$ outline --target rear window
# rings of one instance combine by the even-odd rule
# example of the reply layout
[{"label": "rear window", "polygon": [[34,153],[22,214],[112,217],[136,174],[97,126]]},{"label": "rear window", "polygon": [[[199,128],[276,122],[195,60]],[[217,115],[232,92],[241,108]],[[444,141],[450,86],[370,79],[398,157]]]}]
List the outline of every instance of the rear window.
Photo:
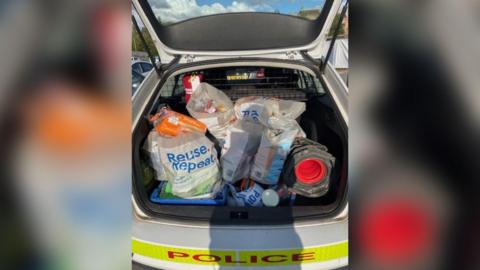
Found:
[{"label": "rear window", "polygon": [[306,19],[313,20],[318,18],[325,3],[325,0],[235,0],[147,0],[151,7],[158,21],[163,25],[167,25],[193,18],[210,15],[219,14],[243,12],[257,12],[276,13],[301,17]]},{"label": "rear window", "polygon": [[[258,96],[273,97],[292,100],[305,101],[311,96],[320,95],[326,93],[317,78],[303,71],[291,69],[268,67],[224,67],[222,68],[214,68],[195,71],[194,74],[202,74],[202,81],[208,83],[222,91],[234,101],[241,97],[252,96]],[[186,73],[169,78],[163,86],[160,92],[162,97],[169,97],[177,95],[183,95],[184,91],[183,80],[183,76],[188,76],[192,73]]]}]

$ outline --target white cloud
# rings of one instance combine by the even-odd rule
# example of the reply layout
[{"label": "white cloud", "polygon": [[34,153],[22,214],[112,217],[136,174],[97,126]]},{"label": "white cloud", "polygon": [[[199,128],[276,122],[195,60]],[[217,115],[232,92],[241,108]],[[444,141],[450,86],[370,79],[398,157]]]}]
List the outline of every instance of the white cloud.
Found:
[{"label": "white cloud", "polygon": [[223,6],[222,4],[218,3],[199,5],[196,0],[151,0],[149,1],[156,16],[161,18],[162,22],[169,22],[169,23],[181,21],[194,17],[231,12],[241,12],[256,11],[255,7],[249,5],[244,2],[234,1],[228,6]]}]

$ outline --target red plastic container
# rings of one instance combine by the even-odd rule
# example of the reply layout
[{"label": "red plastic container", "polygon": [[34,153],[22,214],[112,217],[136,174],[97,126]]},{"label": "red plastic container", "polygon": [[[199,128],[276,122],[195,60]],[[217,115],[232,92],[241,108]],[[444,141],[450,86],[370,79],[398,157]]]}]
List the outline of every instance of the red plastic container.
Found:
[{"label": "red plastic container", "polygon": [[310,185],[315,184],[323,180],[327,175],[327,171],[328,169],[323,160],[316,158],[308,158],[299,162],[295,168],[295,174],[298,181],[304,184]]},{"label": "red plastic container", "polygon": [[188,75],[185,75],[183,78],[183,84],[185,91],[185,100],[187,104],[189,100],[195,89],[203,80],[203,74],[192,74]]}]

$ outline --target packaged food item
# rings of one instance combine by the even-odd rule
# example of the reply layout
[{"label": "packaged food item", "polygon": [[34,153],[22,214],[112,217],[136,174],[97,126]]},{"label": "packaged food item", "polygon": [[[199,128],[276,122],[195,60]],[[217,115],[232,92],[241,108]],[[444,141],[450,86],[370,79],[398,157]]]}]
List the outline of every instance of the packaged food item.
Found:
[{"label": "packaged food item", "polygon": [[255,155],[260,144],[264,127],[260,124],[241,120],[235,122],[227,131],[227,135],[222,150],[221,158],[222,170],[222,177],[226,182],[233,183],[244,178],[249,176],[251,166]]},{"label": "packaged food item", "polygon": [[267,122],[268,126],[263,132],[261,142],[255,156],[250,175],[251,178],[256,181],[264,184],[273,185],[277,183],[280,177],[284,164],[293,142],[296,137],[305,137],[305,134],[297,122],[292,119],[281,117],[273,117],[275,116],[269,118]]},{"label": "packaged food item", "polygon": [[200,84],[203,80],[203,74],[188,74],[190,75],[185,75],[182,79],[183,87],[184,85],[185,95],[185,102],[188,104],[192,94]]},{"label": "packaged food item", "polygon": [[177,136],[183,132],[196,132],[204,134],[206,132],[207,128],[205,124],[195,119],[190,117],[174,111],[166,107],[162,107],[158,113],[150,117],[149,121],[153,123],[155,129],[160,135],[173,137]]},{"label": "packaged food item", "polygon": [[264,97],[251,96],[238,99],[235,104],[234,109],[236,118],[250,121],[266,125],[269,118],[273,116],[286,118],[295,119],[305,111],[305,103],[301,102]]},{"label": "packaged food item", "polygon": [[229,189],[228,206],[247,207],[256,207],[263,206],[261,197],[264,190],[260,185],[249,179],[243,179],[239,191],[233,184],[228,184]]},{"label": "packaged food item", "polygon": [[234,120],[233,104],[229,97],[219,90],[207,83],[201,83],[196,89],[186,107],[188,111],[192,116],[206,125],[211,134],[220,141],[221,145],[225,138],[227,130]]},{"label": "packaged food item", "polygon": [[306,197],[314,198],[322,196],[328,192],[331,179],[335,163],[335,157],[329,153],[327,147],[316,142],[303,138],[297,138],[294,142],[290,153],[285,164],[281,179],[288,187],[290,191]]},{"label": "packaged food item", "polygon": [[151,161],[157,164],[153,167],[157,170],[157,175],[161,175],[162,179],[170,182],[172,187],[172,194],[184,198],[188,198],[213,193],[215,193],[219,187],[218,182],[221,181],[220,169],[216,151],[212,142],[203,134],[195,132],[189,133],[182,133],[175,137],[156,136],[151,138],[156,141],[157,148],[155,155],[159,158]]}]

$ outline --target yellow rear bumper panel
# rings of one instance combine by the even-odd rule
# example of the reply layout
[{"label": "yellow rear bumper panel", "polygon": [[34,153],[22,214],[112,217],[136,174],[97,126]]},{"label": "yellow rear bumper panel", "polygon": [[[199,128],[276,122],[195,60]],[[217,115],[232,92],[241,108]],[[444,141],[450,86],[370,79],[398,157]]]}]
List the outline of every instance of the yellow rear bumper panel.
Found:
[{"label": "yellow rear bumper panel", "polygon": [[243,250],[239,251],[233,250],[222,250],[192,249],[166,246],[147,242],[136,239],[132,239],[132,252],[139,255],[170,262],[203,265],[236,266],[278,266],[324,262],[343,258],[348,256],[348,241],[314,247],[309,247],[301,249],[261,250]]}]

